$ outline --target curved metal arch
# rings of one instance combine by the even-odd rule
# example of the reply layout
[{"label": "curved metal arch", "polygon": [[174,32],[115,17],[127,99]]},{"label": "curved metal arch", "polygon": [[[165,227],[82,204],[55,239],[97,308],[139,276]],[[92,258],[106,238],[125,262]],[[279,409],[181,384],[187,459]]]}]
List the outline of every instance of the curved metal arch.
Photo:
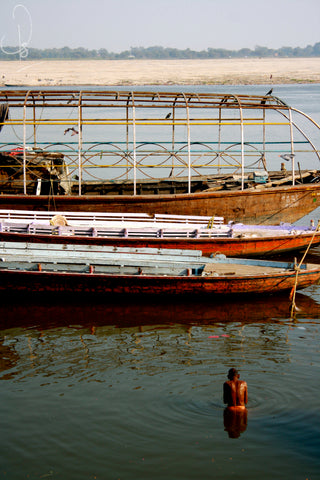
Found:
[{"label": "curved metal arch", "polygon": [[241,147],[241,190],[244,190],[244,133],[243,116],[243,112],[241,102],[238,96],[237,95],[233,95],[234,97],[237,101],[239,107],[240,119],[240,127]]},{"label": "curved metal arch", "polygon": [[[320,156],[319,152],[313,143],[304,132],[296,123],[296,122],[291,121],[292,125],[296,128],[307,141],[310,145],[318,158],[320,161]],[[309,120],[320,130],[320,126],[316,122],[312,120],[313,119],[299,110],[293,108],[289,110],[295,111],[295,112],[300,114]],[[278,109],[278,113],[279,113],[286,118],[290,122],[290,118],[283,112],[279,110]]]}]

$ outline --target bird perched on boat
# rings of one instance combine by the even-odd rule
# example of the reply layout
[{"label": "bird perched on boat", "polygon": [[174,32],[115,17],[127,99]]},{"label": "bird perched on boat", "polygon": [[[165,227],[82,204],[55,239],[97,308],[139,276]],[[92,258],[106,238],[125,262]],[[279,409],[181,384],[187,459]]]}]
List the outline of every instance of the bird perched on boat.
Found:
[{"label": "bird perched on boat", "polygon": [[[272,88],[266,93],[266,97],[271,95],[273,91],[273,88]],[[261,104],[265,104],[266,102],[266,98],[264,98],[261,102]]]},{"label": "bird perched on boat", "polygon": [[171,115],[171,112],[170,112],[166,115],[165,119],[169,119]]},{"label": "bird perched on boat", "polygon": [[64,135],[70,131],[72,132],[71,135],[72,136],[73,136],[79,133],[76,129],[75,131],[75,128],[71,127],[73,128],[68,128],[64,131]]},{"label": "bird perched on boat", "polygon": [[291,160],[292,162],[293,158],[294,160],[295,154],[291,154],[293,153],[289,154],[284,154],[279,156],[286,161],[290,161]]},{"label": "bird perched on boat", "polygon": [[67,104],[70,104],[72,101],[73,100],[76,98],[76,94],[74,92],[71,97],[68,101]]}]

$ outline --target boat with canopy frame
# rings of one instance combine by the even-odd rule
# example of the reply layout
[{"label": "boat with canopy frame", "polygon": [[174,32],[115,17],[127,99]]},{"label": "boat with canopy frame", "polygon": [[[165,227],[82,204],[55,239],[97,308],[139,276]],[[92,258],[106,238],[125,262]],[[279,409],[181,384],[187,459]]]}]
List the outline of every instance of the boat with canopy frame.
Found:
[{"label": "boat with canopy frame", "polygon": [[195,215],[221,215],[228,221],[273,224],[282,221],[293,223],[320,206],[319,135],[320,126],[312,118],[273,95],[242,95],[215,93],[108,90],[48,90],[7,88],[0,91],[0,104],[5,105],[0,136],[0,208],[41,210],[131,212]]}]

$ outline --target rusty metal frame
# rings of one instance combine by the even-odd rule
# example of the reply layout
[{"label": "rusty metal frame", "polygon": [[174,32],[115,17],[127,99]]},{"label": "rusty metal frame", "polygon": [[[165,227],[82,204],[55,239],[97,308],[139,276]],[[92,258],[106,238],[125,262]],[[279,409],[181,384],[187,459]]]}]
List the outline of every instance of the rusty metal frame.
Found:
[{"label": "rusty metal frame", "polygon": [[[5,102],[9,104],[9,108],[23,108],[23,119],[12,124],[22,125],[23,131],[23,170],[24,194],[26,194],[26,130],[27,126],[33,126],[34,145],[37,145],[36,131],[38,125],[44,124],[49,125],[49,120],[44,121],[36,118],[36,108],[78,108],[77,121],[73,120],[68,123],[67,119],[58,119],[51,124],[77,126],[79,134],[78,141],[78,160],[79,178],[78,194],[82,195],[83,145],[83,125],[126,125],[127,176],[129,167],[129,131],[132,126],[132,159],[134,194],[137,195],[137,153],[136,130],[139,125],[164,125],[163,118],[155,120],[149,118],[137,119],[136,114],[137,109],[169,109],[173,116],[165,124],[172,127],[171,144],[173,153],[176,145],[175,130],[177,126],[183,125],[187,126],[187,154],[188,192],[191,192],[191,129],[193,125],[213,125],[218,126],[219,163],[221,156],[221,129],[224,125],[228,125],[228,118],[222,118],[222,111],[232,111],[236,110],[240,113],[238,120],[233,118],[234,125],[238,125],[240,129],[241,167],[241,188],[244,189],[245,149],[246,144],[244,131],[247,124],[262,125],[263,151],[265,151],[266,137],[266,111],[271,110],[281,114],[286,122],[281,124],[289,125],[290,135],[291,153],[294,153],[294,147],[293,128],[297,129],[311,146],[312,150],[320,160],[319,152],[313,143],[292,118],[292,111],[302,115],[309,120],[320,130],[320,126],[313,120],[302,112],[291,107],[277,97],[271,95],[267,96],[235,94],[196,93],[110,90],[40,90],[36,89],[28,90],[5,89],[0,92],[0,103]],[[121,120],[104,117],[103,111],[108,108],[124,108],[125,114]],[[203,118],[197,121],[190,113],[205,109],[209,109],[216,112],[216,117],[208,119]],[[90,106],[101,110],[101,118],[91,120],[85,119],[84,112]],[[244,119],[244,111],[257,110],[262,114],[261,118]],[[185,116],[176,116],[178,110],[185,110]],[[32,120],[27,118],[28,109],[32,108]],[[291,165],[294,174],[294,160]],[[175,153],[170,154],[175,157]]]},{"label": "rusty metal frame", "polygon": [[[185,108],[187,97],[189,107],[198,108],[217,108],[220,106],[231,109],[239,107],[239,103],[245,108],[275,109],[280,107],[286,109],[290,107],[278,98],[273,96],[243,95],[238,94],[235,102],[235,96],[231,94],[198,93],[162,92],[134,91],[134,99],[132,96],[133,91],[101,91],[79,90],[18,90],[8,89],[0,91],[0,102],[4,101],[9,102],[10,106],[22,107],[24,104],[28,107],[34,106],[55,107],[68,107],[76,104],[77,99],[81,93],[82,101],[82,107],[107,107],[132,106],[134,102],[136,108],[168,108],[174,104],[176,108]],[[266,103],[261,104],[262,100]]]}]

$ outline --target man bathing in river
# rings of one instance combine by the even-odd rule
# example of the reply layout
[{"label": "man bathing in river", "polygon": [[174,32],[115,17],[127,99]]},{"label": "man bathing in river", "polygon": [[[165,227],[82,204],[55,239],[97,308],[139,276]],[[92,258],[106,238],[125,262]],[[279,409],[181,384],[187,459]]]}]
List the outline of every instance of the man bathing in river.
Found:
[{"label": "man bathing in river", "polygon": [[223,391],[223,395],[224,403],[227,403],[227,408],[241,410],[246,409],[246,405],[248,400],[247,385],[246,381],[240,381],[239,378],[240,376],[238,372],[235,368],[231,368],[228,373],[229,380],[224,383]]}]

